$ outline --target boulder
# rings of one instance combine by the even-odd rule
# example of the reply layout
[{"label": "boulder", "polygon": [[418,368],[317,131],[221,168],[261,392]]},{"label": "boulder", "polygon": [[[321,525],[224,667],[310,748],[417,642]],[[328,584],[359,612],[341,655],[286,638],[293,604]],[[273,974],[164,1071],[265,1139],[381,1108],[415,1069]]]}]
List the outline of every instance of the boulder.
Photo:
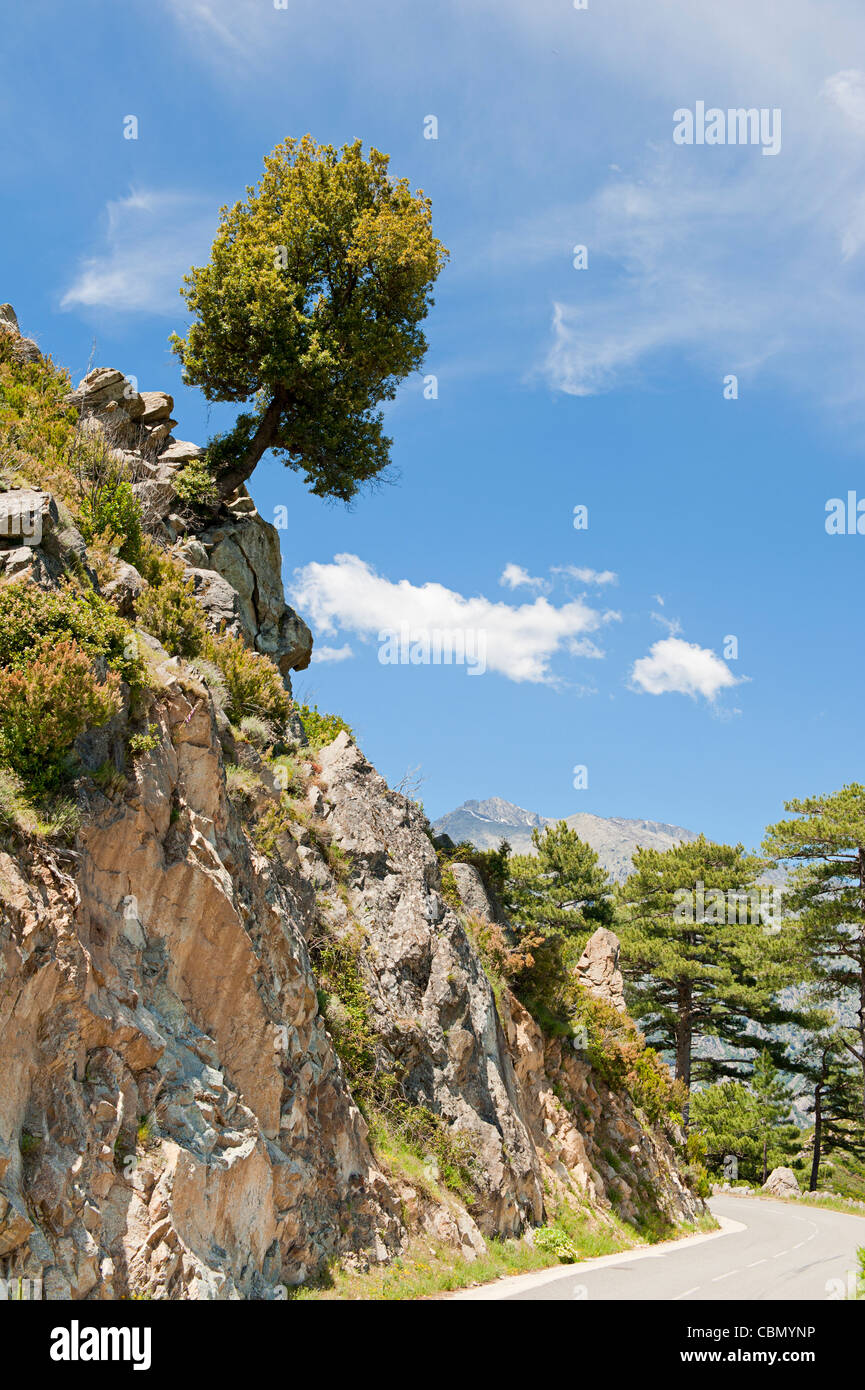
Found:
[{"label": "boulder", "polygon": [[801,1191],[795,1174],[790,1168],[781,1166],[773,1169],[762,1189],[775,1196],[782,1197],[799,1196]]},{"label": "boulder", "polygon": [[173,465],[179,467],[191,461],[202,458],[206,452],[204,448],[194,443],[172,439],[162,451],[159,460],[161,465]]},{"label": "boulder", "polygon": [[620,1012],[626,1011],[623,990],[623,979],[619,966],[620,942],[615,933],[604,927],[599,927],[588,942],[577,966],[577,981],[593,995],[611,1004]]},{"label": "boulder", "polygon": [[141,423],[145,425],[152,425],[158,422],[167,420],[171,416],[174,406],[174,399],[170,394],[162,391],[149,391],[140,393],[144,406],[143,412],[141,416]]},{"label": "boulder", "polygon": [[22,546],[39,546],[48,531],[55,529],[59,520],[58,508],[49,493],[31,489],[14,489],[0,494],[0,548],[16,549]]}]

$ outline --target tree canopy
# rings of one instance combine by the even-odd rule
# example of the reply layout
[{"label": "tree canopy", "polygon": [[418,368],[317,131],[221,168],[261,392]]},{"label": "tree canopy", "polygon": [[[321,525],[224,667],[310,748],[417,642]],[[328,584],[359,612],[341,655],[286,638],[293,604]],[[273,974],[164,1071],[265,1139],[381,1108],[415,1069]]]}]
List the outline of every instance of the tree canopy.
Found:
[{"label": "tree canopy", "polygon": [[718,1055],[699,1058],[698,1071],[706,1079],[743,1073],[747,1067],[730,1056],[729,1049],[763,1048],[765,1039],[751,1029],[750,1020],[766,1024],[787,1022],[796,1017],[776,1003],[779,991],[796,977],[786,938],[771,936],[754,905],[760,901],[757,883],[764,864],[740,846],[714,844],[702,836],[664,851],[641,848],[633,855],[634,870],[620,890],[622,969],[629,983],[629,1007],[652,1041],[675,1052],[677,1077],[690,1087],[694,1039],[714,1036],[729,1046]]},{"label": "tree canopy", "polygon": [[773,824],[766,832],[765,849],[777,859],[797,865],[788,896],[789,907],[797,916],[804,954],[816,979],[818,996],[842,1010],[855,1008],[856,1029],[839,1029],[838,1039],[860,1066],[860,1104],[865,1119],[865,786],[853,783],[831,794],[785,802],[785,809],[794,813],[794,818]]},{"label": "tree canopy", "polygon": [[432,303],[431,289],[449,254],[432,232],[430,200],[388,172],[389,157],[373,148],[365,159],[359,139],[338,151],[307,136],[283,140],[266,159],[263,176],[244,201],[222,208],[209,264],[191,269],[180,290],[194,319],[184,338],[173,334],[172,346],[182,361],[184,382],[200,387],[209,401],[254,402],[254,411],[240,413],[232,432],[213,441],[208,454],[221,494],[227,496],[249,477],[266,449],[272,449],[290,467],[302,471],[313,494],[347,500],[387,465],[391,441],[384,435],[380,403],[392,399],[402,378],[420,367],[428,344],[420,327]]}]

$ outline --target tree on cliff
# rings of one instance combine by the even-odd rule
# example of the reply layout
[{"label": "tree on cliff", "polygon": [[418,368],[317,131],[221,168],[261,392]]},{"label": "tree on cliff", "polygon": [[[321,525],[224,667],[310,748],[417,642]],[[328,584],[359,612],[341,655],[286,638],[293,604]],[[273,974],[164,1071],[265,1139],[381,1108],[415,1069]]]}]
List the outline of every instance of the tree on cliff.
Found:
[{"label": "tree on cliff", "polygon": [[249,478],[267,448],[282,456],[287,466],[303,471],[313,494],[348,500],[388,464],[390,441],[383,433],[379,403],[393,398],[401,379],[421,366],[427,344],[420,327],[432,303],[431,289],[448,255],[432,232],[430,200],[388,174],[389,157],[372,148],[365,160],[360,140],[337,150],[307,137],[284,140],[267,158],[259,186],[248,188],[246,201],[222,209],[209,265],[192,268],[180,290],[194,318],[185,338],[173,334],[172,345],[182,362],[184,382],[201,387],[209,401],[255,402],[255,411],[241,414],[231,432],[212,441],[208,457],[224,497]]},{"label": "tree on cliff", "polygon": [[798,865],[789,896],[790,909],[798,914],[805,953],[813,964],[820,996],[843,1010],[851,1004],[856,1012],[856,1028],[838,1033],[844,1047],[858,1064],[860,1072],[860,1109],[865,1120],[865,785],[851,784],[832,794],[790,801],[784,805],[796,818],[779,822],[766,830],[765,850],[779,860]]}]

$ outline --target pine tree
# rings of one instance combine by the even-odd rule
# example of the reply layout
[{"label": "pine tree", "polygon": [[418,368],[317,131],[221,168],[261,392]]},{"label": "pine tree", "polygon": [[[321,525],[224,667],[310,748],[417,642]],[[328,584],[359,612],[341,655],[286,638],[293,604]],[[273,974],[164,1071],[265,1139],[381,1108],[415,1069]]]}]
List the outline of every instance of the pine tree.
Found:
[{"label": "pine tree", "polygon": [[642,848],[633,855],[634,871],[620,890],[622,969],[630,983],[629,1006],[651,1042],[675,1053],[676,1076],[690,1089],[692,1080],[746,1075],[747,1063],[721,1055],[694,1059],[695,1039],[718,1037],[730,1050],[776,1046],[751,1027],[751,1020],[766,1024],[790,1021],[791,1013],[776,1002],[779,991],[796,976],[789,939],[760,917],[765,900],[756,884],[765,864],[738,846],[712,844],[702,836],[664,851]]},{"label": "pine tree", "polygon": [[853,783],[830,795],[790,801],[784,805],[796,818],[776,823],[767,830],[764,847],[775,859],[797,866],[787,898],[790,909],[797,914],[803,948],[817,982],[819,995],[842,1014],[852,998],[858,1024],[852,1031],[838,1033],[843,1047],[857,1061],[860,1071],[859,1099],[861,1113],[865,1119],[865,786]]},{"label": "pine tree", "polygon": [[769,1170],[768,1157],[770,1151],[795,1152],[800,1137],[798,1127],[791,1119],[793,1096],[791,1088],[773,1062],[768,1050],[764,1048],[755,1060],[751,1080],[751,1089],[755,1103],[756,1127],[762,1158],[762,1183],[766,1182]]},{"label": "pine tree", "polygon": [[508,862],[504,905],[512,930],[531,943],[531,965],[515,983],[519,995],[556,1016],[568,1011],[568,996],[572,986],[573,969],[589,935],[600,925],[611,925],[614,919],[613,887],[594,850],[563,822],[532,831],[536,855],[514,855]]}]

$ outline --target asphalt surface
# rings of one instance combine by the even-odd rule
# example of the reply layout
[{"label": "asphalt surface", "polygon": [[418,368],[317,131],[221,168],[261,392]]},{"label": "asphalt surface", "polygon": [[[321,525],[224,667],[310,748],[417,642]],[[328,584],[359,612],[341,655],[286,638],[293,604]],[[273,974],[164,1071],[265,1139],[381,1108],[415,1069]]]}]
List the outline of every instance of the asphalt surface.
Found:
[{"label": "asphalt surface", "polygon": [[810,1206],[761,1199],[718,1196],[709,1205],[724,1227],[723,1232],[595,1260],[512,1278],[456,1295],[458,1299],[561,1300],[749,1301],[772,1300],[807,1301],[840,1298],[858,1269],[857,1248],[865,1245],[865,1218]]}]

